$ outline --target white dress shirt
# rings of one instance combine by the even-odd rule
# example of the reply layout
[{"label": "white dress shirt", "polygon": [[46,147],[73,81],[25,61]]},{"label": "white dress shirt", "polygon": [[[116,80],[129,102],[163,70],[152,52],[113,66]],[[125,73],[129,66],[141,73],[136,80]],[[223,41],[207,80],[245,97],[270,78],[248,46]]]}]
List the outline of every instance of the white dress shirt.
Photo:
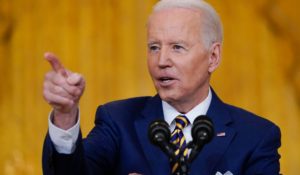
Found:
[{"label": "white dress shirt", "polygon": [[188,126],[183,129],[183,133],[185,137],[187,143],[191,141],[192,141],[191,131],[192,125],[194,121],[198,116],[202,115],[206,115],[207,112],[210,105],[212,96],[210,88],[209,91],[208,95],[205,99],[205,100],[200,103],[187,113],[185,114],[183,114],[179,112],[173,107],[171,105],[164,101],[162,101],[163,111],[164,116],[165,120],[170,126],[171,133],[175,128],[175,118],[179,115],[185,115],[188,119],[190,123]]},{"label": "white dress shirt", "polygon": [[[78,120],[76,124],[72,127],[67,130],[66,130],[59,128],[53,124],[52,119],[52,111],[49,115],[48,119],[49,131],[49,135],[55,147],[57,152],[65,154],[70,154],[74,152],[76,144],[77,139],[78,139],[80,127],[80,118],[78,117]],[[78,111],[78,116],[81,116],[80,115],[80,111]]]},{"label": "white dress shirt", "polygon": [[[67,130],[64,130],[59,128],[53,124],[51,119],[52,117],[52,113],[50,113],[48,121],[49,125],[49,134],[52,141],[55,147],[57,152],[66,154],[70,154],[74,152],[79,133],[80,127],[80,115],[78,112],[78,120],[76,124],[71,128]],[[212,97],[211,90],[210,88],[209,91],[208,96],[205,98],[206,99],[196,106],[191,110],[188,113],[184,114],[188,119],[190,123],[187,127],[183,129],[183,132],[187,143],[191,141],[192,140],[191,131],[192,124],[196,118],[200,115],[204,115],[206,114],[211,102]],[[175,128],[175,123],[174,119],[179,115],[183,115],[181,113],[176,110],[176,109],[166,102],[162,100],[162,107],[165,120],[170,126],[170,130],[173,131]]]}]

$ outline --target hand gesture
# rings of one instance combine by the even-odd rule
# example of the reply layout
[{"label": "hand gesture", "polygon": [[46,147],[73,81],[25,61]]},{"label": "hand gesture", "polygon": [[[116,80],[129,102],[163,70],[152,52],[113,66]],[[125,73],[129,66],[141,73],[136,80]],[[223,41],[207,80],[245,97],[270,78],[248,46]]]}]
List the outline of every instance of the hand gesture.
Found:
[{"label": "hand gesture", "polygon": [[63,129],[67,129],[71,127],[76,123],[76,119],[78,107],[79,100],[84,91],[85,85],[85,80],[81,75],[77,73],[73,73],[65,68],[60,62],[57,56],[49,52],[44,55],[45,59],[49,62],[53,69],[47,73],[46,73],[44,81],[43,92],[44,99],[53,107],[53,115],[54,115],[53,119],[53,123],[59,127]]}]

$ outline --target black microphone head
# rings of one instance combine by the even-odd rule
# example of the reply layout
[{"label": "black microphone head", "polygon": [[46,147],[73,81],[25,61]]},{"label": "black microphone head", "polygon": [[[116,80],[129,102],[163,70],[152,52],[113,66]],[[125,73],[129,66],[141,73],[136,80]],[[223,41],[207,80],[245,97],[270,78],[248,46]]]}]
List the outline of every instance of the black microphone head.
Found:
[{"label": "black microphone head", "polygon": [[199,116],[195,119],[192,127],[192,131],[191,132],[194,144],[199,145],[199,144],[203,145],[209,142],[210,142],[214,135],[213,123],[212,122],[210,118],[204,115],[200,115],[202,116]]},{"label": "black microphone head", "polygon": [[156,145],[160,147],[162,142],[166,142],[168,143],[170,139],[171,134],[169,128],[169,126],[166,121],[162,120],[156,120],[152,122],[151,122],[149,126],[148,132],[148,136],[151,142]]}]

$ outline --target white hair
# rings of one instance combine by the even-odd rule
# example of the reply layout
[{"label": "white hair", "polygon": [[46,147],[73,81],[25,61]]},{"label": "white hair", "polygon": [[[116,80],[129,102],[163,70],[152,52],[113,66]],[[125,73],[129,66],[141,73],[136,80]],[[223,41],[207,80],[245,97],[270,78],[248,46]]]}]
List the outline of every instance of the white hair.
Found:
[{"label": "white hair", "polygon": [[153,8],[153,12],[161,11],[162,10],[172,8],[190,8],[195,9],[200,11],[203,16],[201,23],[203,27],[202,30],[204,44],[208,47],[212,44],[216,42],[222,43],[223,39],[223,29],[221,21],[219,16],[213,7],[209,4],[203,0],[162,0],[155,4]]}]

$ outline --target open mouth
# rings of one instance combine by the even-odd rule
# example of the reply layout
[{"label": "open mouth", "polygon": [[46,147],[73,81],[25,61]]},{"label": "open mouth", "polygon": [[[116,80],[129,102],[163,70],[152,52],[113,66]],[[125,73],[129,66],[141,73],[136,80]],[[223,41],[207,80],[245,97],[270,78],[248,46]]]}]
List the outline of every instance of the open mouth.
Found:
[{"label": "open mouth", "polygon": [[169,77],[160,77],[159,79],[158,77],[158,81],[161,87],[168,87],[172,85],[173,83],[174,85],[175,80],[174,82],[175,78]]},{"label": "open mouth", "polygon": [[168,82],[174,80],[174,78],[168,77],[163,77],[158,79],[160,80],[158,81],[164,82]]}]

